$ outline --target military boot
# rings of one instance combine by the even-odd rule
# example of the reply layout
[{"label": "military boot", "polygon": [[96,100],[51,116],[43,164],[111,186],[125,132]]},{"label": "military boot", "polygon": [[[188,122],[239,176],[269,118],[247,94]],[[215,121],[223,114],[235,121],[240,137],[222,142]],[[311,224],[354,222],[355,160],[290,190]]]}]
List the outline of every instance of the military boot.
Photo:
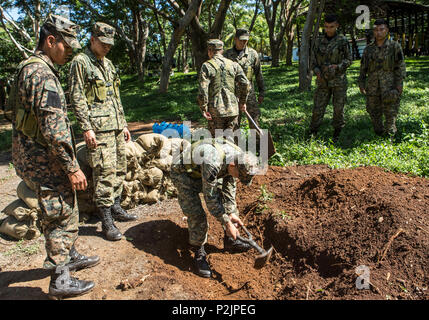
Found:
[{"label": "military boot", "polygon": [[99,209],[100,217],[102,221],[102,231],[105,236],[106,236],[107,240],[114,241],[120,240],[122,238],[122,234],[119,230],[114,224],[111,212],[111,207],[100,207]]},{"label": "military boot", "polygon": [[52,299],[60,299],[79,296],[87,293],[93,289],[95,285],[94,282],[90,281],[79,280],[70,276],[69,269],[67,266],[60,266],[55,268],[52,272],[49,287],[49,297]]},{"label": "military boot", "polygon": [[197,272],[198,275],[202,277],[209,278],[211,277],[211,270],[209,265],[206,259],[207,255],[205,251],[203,244],[201,247],[194,247],[195,256],[194,259],[195,265]]},{"label": "military boot", "polygon": [[96,265],[100,262],[100,258],[97,256],[92,256],[88,257],[80,254],[80,252],[79,254],[73,245],[69,253],[71,259],[69,263],[65,266],[68,266],[69,270],[80,270],[86,268],[92,267]]},{"label": "military boot", "polygon": [[137,220],[137,215],[128,214],[121,206],[120,203],[120,197],[117,197],[115,200],[114,204],[111,208],[112,216],[116,221],[132,221]]},{"label": "military boot", "polygon": [[251,249],[252,248],[249,244],[242,241],[238,239],[234,240],[233,238],[226,235],[226,232],[224,235],[224,250],[228,252],[235,253],[245,252]]}]

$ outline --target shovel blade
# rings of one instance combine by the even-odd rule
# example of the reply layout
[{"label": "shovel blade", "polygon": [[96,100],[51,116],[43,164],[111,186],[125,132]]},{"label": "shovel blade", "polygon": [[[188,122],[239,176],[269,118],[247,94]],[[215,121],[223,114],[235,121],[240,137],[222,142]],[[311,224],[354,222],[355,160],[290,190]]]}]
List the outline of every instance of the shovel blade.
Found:
[{"label": "shovel blade", "polygon": [[254,267],[256,269],[260,269],[264,267],[269,260],[272,254],[273,248],[272,246],[270,249],[260,255],[259,255],[255,258]]}]

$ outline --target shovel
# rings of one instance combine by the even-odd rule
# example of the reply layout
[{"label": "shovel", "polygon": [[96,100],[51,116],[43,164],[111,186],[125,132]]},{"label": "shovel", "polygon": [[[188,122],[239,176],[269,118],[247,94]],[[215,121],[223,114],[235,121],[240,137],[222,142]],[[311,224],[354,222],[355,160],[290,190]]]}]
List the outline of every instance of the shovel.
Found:
[{"label": "shovel", "polygon": [[[245,112],[247,117],[249,121],[249,125],[252,129],[256,129],[256,130],[258,133],[261,141],[264,135],[262,131],[252,118],[248,112],[247,109]],[[268,135],[267,139],[268,143],[268,159],[276,153],[276,151],[272,137],[269,131],[268,130]]]},{"label": "shovel", "polygon": [[262,248],[254,241],[252,236],[249,231],[244,227],[246,226],[242,226],[243,229],[247,235],[248,238],[240,237],[242,236],[237,236],[237,240],[238,239],[243,242],[247,243],[257,250],[260,254],[255,258],[254,267],[256,269],[260,269],[266,265],[266,264],[269,260],[272,254],[273,248],[274,247],[270,247],[267,251]]}]

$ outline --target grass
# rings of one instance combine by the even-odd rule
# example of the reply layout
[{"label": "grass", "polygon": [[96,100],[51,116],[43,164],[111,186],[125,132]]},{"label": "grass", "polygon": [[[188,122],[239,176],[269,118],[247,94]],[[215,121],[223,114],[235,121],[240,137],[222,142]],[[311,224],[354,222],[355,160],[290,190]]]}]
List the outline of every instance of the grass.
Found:
[{"label": "grass", "polygon": [[[332,105],[328,106],[324,120],[316,138],[307,138],[313,105],[313,91],[301,92],[298,88],[298,65],[289,66],[281,65],[278,69],[263,65],[263,70],[266,87],[266,96],[261,108],[261,127],[269,129],[273,137],[278,153],[271,158],[270,165],[326,164],[333,168],[349,168],[361,166],[379,166],[394,172],[403,172],[425,177],[429,176],[429,89],[429,57],[407,58],[407,77],[405,82],[400,111],[397,121],[398,132],[396,141],[392,144],[388,141],[374,134],[369,116],[365,109],[365,98],[360,93],[357,84],[360,61],[355,61],[347,72],[349,82],[348,91],[348,101],[345,107],[345,118],[346,124],[337,143],[332,143]],[[171,78],[168,93],[163,95],[158,92],[158,78],[147,78],[144,83],[139,82],[136,76],[126,75],[122,77],[121,95],[127,121],[182,121],[187,120],[205,123],[196,104],[197,88],[197,76],[195,71],[187,74],[175,73]],[[10,132],[0,132],[0,150],[10,149]]]},{"label": "grass", "polygon": [[271,68],[265,71],[268,91],[262,110],[262,127],[270,128],[278,153],[271,160],[271,164],[279,165],[306,164],[326,164],[333,168],[348,168],[362,166],[379,166],[394,172],[405,172],[421,176],[429,176],[429,111],[427,107],[429,96],[429,89],[426,84],[429,79],[429,58],[423,58],[407,59],[407,76],[397,123],[398,132],[396,141],[392,144],[387,140],[379,137],[374,134],[369,116],[365,109],[365,98],[360,93],[357,84],[357,78],[359,74],[359,61],[355,61],[348,71],[349,86],[348,91],[348,102],[345,107],[345,117],[346,125],[337,144],[333,144],[331,140],[333,129],[330,123],[332,118],[332,106],[328,106],[324,121],[316,139],[307,137],[312,111],[313,101],[311,92],[301,92],[297,89],[298,73],[296,65],[289,67],[283,66],[276,70]]},{"label": "grass", "polygon": [[25,245],[25,240],[19,240],[14,247],[7,251],[2,254],[5,256],[9,256],[19,254],[25,255],[30,256],[28,255],[33,255],[39,252],[39,244],[38,242],[27,245]]}]

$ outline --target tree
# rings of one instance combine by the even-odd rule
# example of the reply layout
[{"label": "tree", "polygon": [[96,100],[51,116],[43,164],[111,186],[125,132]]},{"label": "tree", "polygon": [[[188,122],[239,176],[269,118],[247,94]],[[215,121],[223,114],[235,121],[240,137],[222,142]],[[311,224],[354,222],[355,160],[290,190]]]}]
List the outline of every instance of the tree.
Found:
[{"label": "tree", "polygon": [[276,67],[279,66],[280,54],[280,50],[286,34],[288,35],[289,43],[292,41],[293,37],[293,18],[303,1],[297,0],[264,0],[263,2],[265,15],[268,26],[272,61],[272,66]]},{"label": "tree", "polygon": [[76,13],[81,15],[86,14],[88,9],[91,14],[90,20],[93,24],[96,21],[102,21],[113,26],[116,30],[118,35],[125,43],[127,47],[130,59],[130,63],[134,67],[140,81],[144,81],[145,69],[144,61],[146,56],[147,42],[149,34],[149,20],[146,18],[148,13],[144,7],[140,5],[135,1],[131,0],[119,1],[118,2],[106,1],[74,0],[73,2]]},{"label": "tree", "polygon": [[[23,58],[26,58],[33,53],[38,42],[39,31],[41,23],[46,16],[42,12],[46,13],[51,11],[51,7],[54,1],[32,0],[19,0],[15,1],[3,1],[0,5],[0,23],[9,38],[15,47],[21,54]],[[12,8],[18,8],[21,13],[25,13],[23,16],[15,21],[7,14],[7,10]]]},{"label": "tree", "polygon": [[[308,10],[306,20],[303,31],[299,59],[299,86],[300,90],[307,90],[310,88],[312,76],[312,73],[310,69],[310,64],[312,48],[316,36],[317,36],[319,27],[320,19],[324,8],[325,0],[311,0]],[[315,18],[317,18],[317,22],[315,25]],[[312,37],[313,28],[314,26],[314,32]]]}]

